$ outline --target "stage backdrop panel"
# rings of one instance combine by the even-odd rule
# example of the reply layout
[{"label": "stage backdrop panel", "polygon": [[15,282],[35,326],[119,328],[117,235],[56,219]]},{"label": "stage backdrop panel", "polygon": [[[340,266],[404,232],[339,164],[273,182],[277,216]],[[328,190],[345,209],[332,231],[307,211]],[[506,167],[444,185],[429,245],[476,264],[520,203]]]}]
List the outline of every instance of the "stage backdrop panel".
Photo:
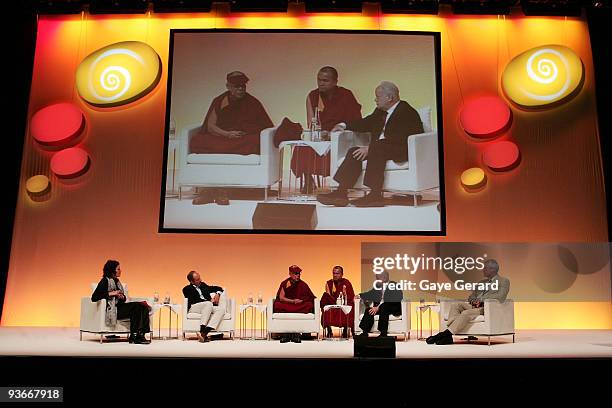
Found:
[{"label": "stage backdrop panel", "polygon": [[[25,135],[20,187],[2,324],[6,326],[78,326],[80,297],[90,295],[90,283],[98,281],[106,258],[119,259],[133,295],[152,295],[155,290],[176,300],[191,268],[200,271],[205,282],[223,285],[238,301],[261,291],[265,299],[273,296],[289,265],[298,263],[303,269],[303,278],[319,296],[334,264],[344,265],[345,275],[358,286],[361,242],[390,242],[389,236],[246,235],[158,233],[161,176],[164,159],[164,133],[169,34],[171,28],[193,29],[232,28],[409,30],[441,32],[446,219],[447,237],[394,236],[392,241],[573,242],[608,241],[605,196],[598,136],[591,51],[587,23],[581,18],[538,18],[515,14],[504,17],[457,17],[444,12],[437,16],[321,15],[215,15],[80,16],[40,17],[28,117],[56,102],[71,102],[82,110],[87,123],[79,146],[87,151],[91,163],[86,173],[72,180],[58,179],[49,167],[54,152],[37,145],[29,129]],[[503,69],[512,58],[529,48],[558,43],[573,49],[584,65],[584,83],[578,94],[566,103],[537,112],[524,111],[509,103],[513,118],[509,131],[493,141],[478,142],[467,136],[458,119],[466,99],[481,93],[503,96],[500,85]],[[91,106],[76,92],[75,73],[80,62],[90,53],[122,40],[148,43],[160,57],[162,70],[159,82],[145,97],[125,105],[108,108]],[[523,303],[516,306],[516,328],[612,328],[612,315],[609,302],[541,304]],[[483,151],[500,140],[512,140],[521,150],[520,164],[510,171],[498,173],[487,171],[488,181],[483,190],[471,194],[462,187],[458,178],[465,169],[480,165]],[[33,200],[26,191],[26,180],[41,173],[51,178],[51,190],[45,200]],[[194,118],[200,114],[203,105],[193,109]],[[350,75],[342,71],[341,83]]]}]

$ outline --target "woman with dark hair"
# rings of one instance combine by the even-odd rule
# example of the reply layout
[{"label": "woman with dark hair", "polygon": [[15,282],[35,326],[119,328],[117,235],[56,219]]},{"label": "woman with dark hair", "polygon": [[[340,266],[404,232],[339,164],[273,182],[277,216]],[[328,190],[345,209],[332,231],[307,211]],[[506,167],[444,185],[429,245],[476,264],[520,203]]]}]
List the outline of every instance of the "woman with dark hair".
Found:
[{"label": "woman with dark hair", "polygon": [[103,268],[103,276],[98,284],[91,297],[92,302],[96,302],[102,299],[107,299],[106,316],[106,325],[112,327],[116,325],[118,319],[130,318],[130,333],[129,342],[137,344],[149,344],[150,342],[145,337],[145,333],[150,332],[149,313],[149,307],[140,302],[126,302],[126,298],[123,287],[119,279],[121,275],[121,270],[119,262],[115,260],[107,260]]}]

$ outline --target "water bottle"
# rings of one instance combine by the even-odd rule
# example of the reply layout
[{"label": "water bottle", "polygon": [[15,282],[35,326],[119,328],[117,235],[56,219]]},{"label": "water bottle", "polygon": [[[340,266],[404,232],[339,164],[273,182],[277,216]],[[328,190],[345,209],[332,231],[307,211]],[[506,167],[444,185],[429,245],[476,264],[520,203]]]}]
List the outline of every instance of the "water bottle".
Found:
[{"label": "water bottle", "polygon": [[258,293],[258,297],[257,300],[258,304],[262,304],[263,302],[263,298],[261,293],[262,292]]},{"label": "water bottle", "polygon": [[342,294],[341,292],[336,301],[336,305],[342,305]]},{"label": "water bottle", "polygon": [[154,294],[153,299],[154,303],[159,303],[159,293],[156,291]]},{"label": "water bottle", "polygon": [[250,293],[248,294],[247,303],[249,304],[253,304],[253,297],[252,293]]},{"label": "water bottle", "polygon": [[171,118],[169,125],[169,137],[170,139],[174,139],[176,136],[176,124],[174,118]]}]

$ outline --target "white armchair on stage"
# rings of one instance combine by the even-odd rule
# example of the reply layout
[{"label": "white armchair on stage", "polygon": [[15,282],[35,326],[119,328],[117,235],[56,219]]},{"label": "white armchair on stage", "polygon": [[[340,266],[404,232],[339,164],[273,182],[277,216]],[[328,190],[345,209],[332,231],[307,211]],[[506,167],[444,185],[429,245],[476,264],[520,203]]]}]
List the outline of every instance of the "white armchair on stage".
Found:
[{"label": "white armchair on stage", "polygon": [[[100,334],[100,343],[103,343],[103,339],[105,335],[130,334],[130,319],[117,319],[117,325],[114,327],[107,326],[105,322],[107,302],[105,298],[96,302],[91,302],[91,296],[81,298],[80,331],[80,341],[84,332],[96,334]],[[122,282],[127,301],[132,302],[146,301],[153,305],[153,298],[130,298],[128,292],[128,285]],[[93,292],[98,285],[92,282],[91,287]],[[152,341],[152,321],[150,327],[150,336]]]},{"label": "white armchair on stage", "polygon": [[320,307],[320,298],[314,298],[314,313],[273,313],[273,305],[276,298],[271,298],[268,303],[267,325],[268,337],[270,341],[272,333],[312,333],[316,332],[317,336],[317,340],[319,340],[319,333],[321,316]]},{"label": "white armchair on stage", "polygon": [[277,182],[279,178],[279,150],[274,146],[273,139],[277,128],[270,128],[262,130],[260,134],[260,154],[243,155],[237,154],[199,154],[190,152],[189,147],[191,138],[200,130],[201,124],[189,125],[181,131],[180,141],[178,167],[179,198],[182,198],[182,187],[256,187],[265,189],[265,200],[267,200],[268,188]]},{"label": "white armchair on stage", "polygon": [[[410,314],[410,302],[403,300],[401,303],[401,308],[402,314],[399,316],[390,315],[389,318],[388,334],[393,335],[403,335],[405,342],[410,338],[411,319]],[[363,305],[361,300],[355,300],[355,312],[354,331],[356,335],[362,332],[362,331],[359,325],[363,316],[365,308],[362,310]],[[370,333],[378,333],[378,324],[379,316],[375,314],[374,323]]]},{"label": "white armchair on stage", "polygon": [[[489,346],[491,336],[512,335],[513,344],[515,340],[514,313],[514,303],[512,299],[507,299],[502,303],[495,299],[485,299],[484,304],[484,314],[475,316],[460,333],[454,333],[458,335],[487,336]],[[439,315],[440,323],[440,331],[445,331],[448,327],[447,323],[451,305],[454,303],[464,303],[450,300],[442,300],[440,303],[441,306]]]},{"label": "white armchair on stage", "polygon": [[[416,195],[422,192],[439,188],[438,143],[438,131],[432,128],[431,113],[431,107],[417,109],[423,125],[424,133],[410,135],[407,140],[408,148],[408,162],[398,163],[391,160],[387,161],[385,172],[383,190],[395,193],[413,195],[415,207],[417,202]],[[331,172],[333,176],[341,164],[350,148],[356,146],[367,146],[369,142],[369,133],[357,133],[350,131],[331,133]],[[363,179],[367,162],[363,161],[363,170],[354,187],[358,189],[364,187]],[[338,185],[332,178],[331,185]]]},{"label": "white armchair on stage", "polygon": [[[200,319],[201,315],[198,313],[188,313],[188,299],[184,298],[183,302],[182,327],[182,339],[186,340],[186,333],[195,333],[200,331]],[[226,298],[226,312],[223,317],[223,319],[215,332],[229,333],[230,339],[233,339],[235,328],[235,300],[232,298]]]}]

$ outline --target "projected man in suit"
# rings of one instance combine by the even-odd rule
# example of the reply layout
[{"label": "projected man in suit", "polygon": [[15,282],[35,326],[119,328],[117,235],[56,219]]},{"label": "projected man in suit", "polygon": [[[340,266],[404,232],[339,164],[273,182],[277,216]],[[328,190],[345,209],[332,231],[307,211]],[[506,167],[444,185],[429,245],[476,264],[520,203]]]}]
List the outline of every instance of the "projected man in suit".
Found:
[{"label": "projected man in suit", "polygon": [[184,296],[188,301],[188,308],[187,313],[197,313],[201,314],[200,321],[200,332],[197,333],[200,342],[209,342],[208,334],[218,328],[226,311],[226,305],[223,288],[216,286],[210,286],[202,281],[199,273],[195,271],[190,271],[187,276],[190,285],[185,286],[182,291]]},{"label": "projected man in suit", "polygon": [[373,303],[373,305],[366,308],[359,326],[362,330],[361,336],[367,336],[373,326],[375,319],[375,315],[379,315],[378,325],[378,329],[380,333],[379,337],[387,337],[389,319],[390,315],[401,316],[402,312],[401,307],[401,302],[403,298],[403,294],[401,290],[395,289],[391,289],[383,284],[396,283],[389,280],[389,273],[386,271],[376,275],[377,286],[367,292],[357,295],[354,299],[362,299]]},{"label": "projected man in suit", "polygon": [[505,301],[509,291],[510,285],[509,279],[502,277],[498,275],[499,265],[497,261],[493,259],[488,259],[484,264],[483,273],[485,278],[478,283],[490,284],[496,282],[498,283],[497,289],[474,290],[465,303],[454,303],[451,307],[448,319],[448,328],[444,331],[437,334],[426,339],[427,344],[433,344],[442,345],[453,344],[453,335],[461,332],[470,321],[475,317],[484,314],[484,299],[495,299],[501,302]]},{"label": "projected man in suit", "polygon": [[375,90],[375,96],[376,108],[373,113],[363,119],[337,124],[331,131],[353,130],[359,132],[369,132],[371,136],[369,145],[349,149],[345,158],[334,177],[339,184],[338,189],[331,193],[318,195],[316,199],[324,205],[345,206],[349,203],[347,190],[353,187],[362,170],[362,161],[367,160],[364,184],[371,189],[367,196],[351,201],[351,204],[360,207],[380,207],[384,206],[382,189],[384,184],[384,173],[387,160],[392,160],[398,162],[404,162],[408,160],[407,139],[409,135],[423,133],[423,126],[417,111],[406,102],[401,100],[398,87],[391,82],[383,81]]}]

